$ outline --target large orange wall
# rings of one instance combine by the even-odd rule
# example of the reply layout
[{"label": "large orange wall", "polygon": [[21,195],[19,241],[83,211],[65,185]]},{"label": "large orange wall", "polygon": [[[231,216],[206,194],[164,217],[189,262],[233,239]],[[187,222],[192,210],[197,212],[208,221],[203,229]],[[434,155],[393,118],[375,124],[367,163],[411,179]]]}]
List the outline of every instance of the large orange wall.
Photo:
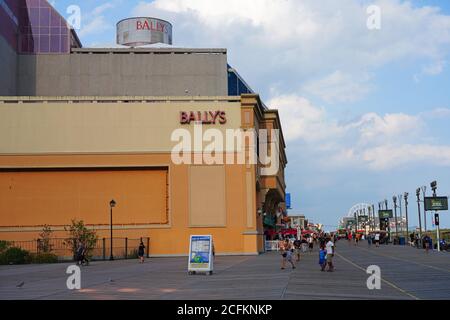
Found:
[{"label": "large orange wall", "polygon": [[[117,207],[113,210],[115,223],[114,237],[127,237],[132,238],[151,237],[150,255],[183,255],[188,253],[189,236],[193,234],[213,234],[217,253],[229,254],[257,253],[257,237],[243,235],[244,232],[255,230],[256,226],[247,227],[246,197],[251,195],[246,195],[246,168],[242,165],[225,165],[227,227],[207,228],[189,228],[189,165],[173,165],[169,154],[141,154],[56,155],[26,156],[0,156],[0,167],[66,168],[81,167],[113,167],[117,168],[144,167],[168,167],[168,197],[169,223],[161,225],[163,204],[162,197],[165,193],[162,186],[164,178],[164,170],[148,171],[103,171],[79,172],[75,171],[26,173],[0,172],[0,199],[7,200],[0,207],[0,240],[29,240],[37,238],[40,228],[35,226],[42,224],[58,225],[69,224],[72,218],[83,219],[87,225],[109,224],[109,199],[114,198],[117,202]],[[14,204],[18,197],[9,197],[11,181],[23,187],[16,195],[24,196],[28,194],[32,200]],[[109,237],[109,226],[97,227],[98,237]],[[55,227],[54,237],[64,237],[68,234],[61,228]],[[70,198],[69,192],[80,192],[79,196]],[[76,204],[77,199],[87,200],[82,204]],[[22,229],[18,226],[35,227],[34,229]],[[151,225],[132,225],[136,224],[151,223]],[[4,229],[5,225],[14,228]],[[89,184],[83,189],[83,184]]]}]

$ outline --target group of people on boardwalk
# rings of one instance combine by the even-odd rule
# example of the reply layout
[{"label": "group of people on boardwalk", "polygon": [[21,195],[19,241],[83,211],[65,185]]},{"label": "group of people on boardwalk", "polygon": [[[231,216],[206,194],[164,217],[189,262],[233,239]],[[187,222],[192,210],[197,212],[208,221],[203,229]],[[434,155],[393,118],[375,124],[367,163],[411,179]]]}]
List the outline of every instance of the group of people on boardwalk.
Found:
[{"label": "group of people on boardwalk", "polygon": [[281,269],[284,270],[289,262],[293,270],[297,268],[295,264],[301,261],[301,253],[305,251],[305,242],[310,253],[311,254],[314,248],[314,243],[319,242],[319,264],[322,271],[334,272],[333,258],[335,251],[334,237],[328,234],[321,233],[317,236],[310,235],[309,237],[292,241],[288,238],[282,239],[279,242],[279,248],[282,259]]},{"label": "group of people on boardwalk", "polygon": [[353,243],[356,247],[362,241],[368,240],[367,241],[368,245],[370,246],[375,243],[376,247],[379,247],[381,240],[382,242],[383,235],[379,232],[367,234],[351,232],[347,232],[345,236],[345,237],[348,241],[349,246]]}]

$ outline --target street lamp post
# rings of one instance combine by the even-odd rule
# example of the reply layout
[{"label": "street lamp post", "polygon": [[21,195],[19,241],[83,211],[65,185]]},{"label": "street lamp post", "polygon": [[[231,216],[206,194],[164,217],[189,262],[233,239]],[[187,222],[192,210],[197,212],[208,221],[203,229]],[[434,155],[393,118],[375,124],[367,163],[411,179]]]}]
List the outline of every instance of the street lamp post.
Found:
[{"label": "street lamp post", "polygon": [[[383,202],[379,202],[378,204],[379,208],[379,211],[382,210]],[[379,227],[381,230],[381,220],[379,215],[378,213],[379,223]]]},{"label": "street lamp post", "polygon": [[397,198],[394,194],[393,199],[394,207],[395,223],[395,228],[396,236],[398,236],[398,228],[397,211]]},{"label": "street lamp post", "polygon": [[[402,205],[402,196],[400,193],[397,197],[398,203],[398,207],[400,210],[400,234],[404,235],[403,234],[403,222]],[[408,231],[406,231],[406,235],[408,236]]]},{"label": "street lamp post", "polygon": [[424,211],[424,231],[426,234],[427,230],[427,219],[425,207],[425,200],[427,187],[426,186],[422,186],[421,188],[423,195]]},{"label": "street lamp post", "polygon": [[409,193],[405,192],[404,194],[405,206],[406,223],[406,238],[407,240],[409,236],[408,231],[409,226],[408,223],[408,199]]},{"label": "street lamp post", "polygon": [[113,228],[112,211],[115,206],[116,206],[116,202],[113,200],[111,200],[110,203],[110,259],[108,260],[112,261],[114,260],[113,253]]},{"label": "street lamp post", "polygon": [[[391,222],[389,217],[388,219],[388,228],[389,238],[389,242],[392,242],[391,235]],[[388,201],[386,198],[384,201],[385,206],[385,210],[388,210]]]},{"label": "street lamp post", "polygon": [[418,208],[419,227],[419,236],[420,240],[422,236],[422,228],[421,221],[420,204],[420,193],[421,189],[419,187],[416,191],[417,200]]},{"label": "street lamp post", "polygon": [[[440,251],[440,228],[439,223],[440,222],[436,223],[437,232],[437,236],[436,240],[437,244],[437,249],[439,253]],[[434,181],[431,183],[431,187],[433,192],[433,197],[437,197],[437,192],[436,194],[437,187],[437,183],[438,182]],[[437,211],[435,211],[436,216],[435,216],[439,222],[439,216]],[[424,211],[425,209],[425,196],[424,198]]]},{"label": "street lamp post", "polygon": [[372,208],[373,222],[373,231],[375,231],[376,225],[375,209],[375,206],[376,205],[372,204]]}]

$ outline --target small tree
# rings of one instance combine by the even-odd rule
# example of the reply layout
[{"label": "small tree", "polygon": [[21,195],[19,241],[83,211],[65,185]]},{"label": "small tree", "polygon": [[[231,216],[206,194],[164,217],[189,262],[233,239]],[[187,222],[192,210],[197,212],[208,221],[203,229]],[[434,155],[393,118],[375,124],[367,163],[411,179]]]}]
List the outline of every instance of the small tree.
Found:
[{"label": "small tree", "polygon": [[38,240],[38,253],[51,253],[53,247],[50,242],[51,239],[51,235],[53,231],[51,229],[48,225],[45,225],[42,231],[39,235],[40,237]]},{"label": "small tree", "polygon": [[68,231],[70,236],[65,240],[65,244],[71,248],[72,248],[73,256],[76,257],[77,247],[80,241],[85,244],[87,257],[89,260],[92,256],[92,252],[95,247],[98,237],[95,231],[87,228],[82,220],[78,221],[74,218],[68,230],[65,226],[65,231]]}]

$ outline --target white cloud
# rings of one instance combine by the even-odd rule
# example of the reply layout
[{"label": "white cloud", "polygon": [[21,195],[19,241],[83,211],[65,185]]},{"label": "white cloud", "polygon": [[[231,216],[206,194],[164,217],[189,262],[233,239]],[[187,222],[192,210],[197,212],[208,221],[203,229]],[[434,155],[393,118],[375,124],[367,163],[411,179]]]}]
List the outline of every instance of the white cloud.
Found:
[{"label": "white cloud", "polygon": [[[376,0],[369,2],[350,0],[302,0],[234,0],[222,1],[200,0],[157,0],[150,2],[140,2],[132,12],[137,15],[159,16],[173,22],[175,44],[206,47],[229,47],[229,59],[254,87],[257,93],[276,85],[267,80],[271,75],[284,75],[278,79],[279,85],[292,92],[303,88],[327,102],[338,101],[354,101],[364,98],[373,88],[371,75],[378,67],[397,62],[406,63],[419,61],[427,66],[424,71],[433,74],[439,73],[450,50],[450,17],[431,7],[418,7],[400,0]],[[381,7],[382,17],[382,30],[368,30],[366,24],[368,16],[366,9],[369,4],[375,4]]]},{"label": "white cloud", "polygon": [[105,3],[96,7],[92,12],[93,15],[99,15],[108,10],[116,8],[114,7],[116,6],[112,3],[106,2],[108,3]]},{"label": "white cloud", "polygon": [[447,63],[443,60],[439,60],[441,61],[436,61],[429,65],[423,68],[423,72],[424,74],[433,76],[434,75],[438,75],[442,73]]},{"label": "white cloud", "polygon": [[436,118],[445,118],[450,117],[450,108],[437,108],[433,110],[428,112],[424,112],[423,115],[423,116],[427,117]]},{"label": "white cloud", "polygon": [[113,3],[108,2],[95,7],[91,12],[82,15],[82,21],[81,30],[77,32],[80,37],[85,37],[92,34],[100,34],[104,32],[109,31],[114,29],[114,25],[107,20],[103,14],[107,11],[113,9],[116,5]]},{"label": "white cloud", "polygon": [[286,141],[291,141],[299,139],[311,142],[326,139],[333,135],[337,135],[343,130],[334,123],[328,119],[324,109],[313,106],[307,99],[296,95],[285,95],[273,98],[267,103],[271,108],[278,109],[283,126],[284,133]]},{"label": "white cloud", "polygon": [[81,29],[78,33],[79,37],[84,37],[88,35],[95,34],[99,34],[112,29],[113,27],[105,18],[104,16],[97,16],[97,17],[90,19],[90,21],[85,24],[83,24]]},{"label": "white cloud", "polygon": [[321,79],[307,83],[303,86],[302,90],[317,96],[330,103],[335,102],[351,102],[359,100],[372,90],[373,85],[370,83],[371,77],[367,74],[358,75],[346,74],[339,70]]},{"label": "white cloud", "polygon": [[369,113],[362,116],[361,120],[351,125],[353,127],[358,128],[363,142],[367,142],[382,141],[382,142],[391,141],[396,139],[400,140],[402,136],[406,136],[409,138],[413,137],[420,133],[423,126],[423,120],[418,116],[413,116],[402,113],[392,114],[388,114],[381,116],[375,113]]},{"label": "white cloud", "polygon": [[450,166],[450,145],[437,145],[430,143],[426,143],[429,137],[423,135],[427,117],[441,115],[450,116],[449,109],[441,108],[428,113],[422,113],[418,115],[411,115],[403,113],[395,113],[380,115],[373,113],[364,114],[357,119],[347,123],[338,123],[328,115],[324,108],[314,106],[310,101],[303,97],[295,95],[279,95],[270,100],[267,104],[272,108],[278,108],[286,140],[291,143],[298,141],[304,142],[300,149],[305,153],[316,159],[318,163],[326,167],[368,168],[374,170],[387,170],[408,163],[425,162],[436,165]]},{"label": "white cloud", "polygon": [[377,170],[384,170],[402,166],[406,164],[425,162],[429,165],[450,166],[450,146],[428,145],[418,144],[416,145],[406,144],[404,145],[386,145],[375,147],[365,151],[363,155],[364,161],[368,162],[370,168]]}]

